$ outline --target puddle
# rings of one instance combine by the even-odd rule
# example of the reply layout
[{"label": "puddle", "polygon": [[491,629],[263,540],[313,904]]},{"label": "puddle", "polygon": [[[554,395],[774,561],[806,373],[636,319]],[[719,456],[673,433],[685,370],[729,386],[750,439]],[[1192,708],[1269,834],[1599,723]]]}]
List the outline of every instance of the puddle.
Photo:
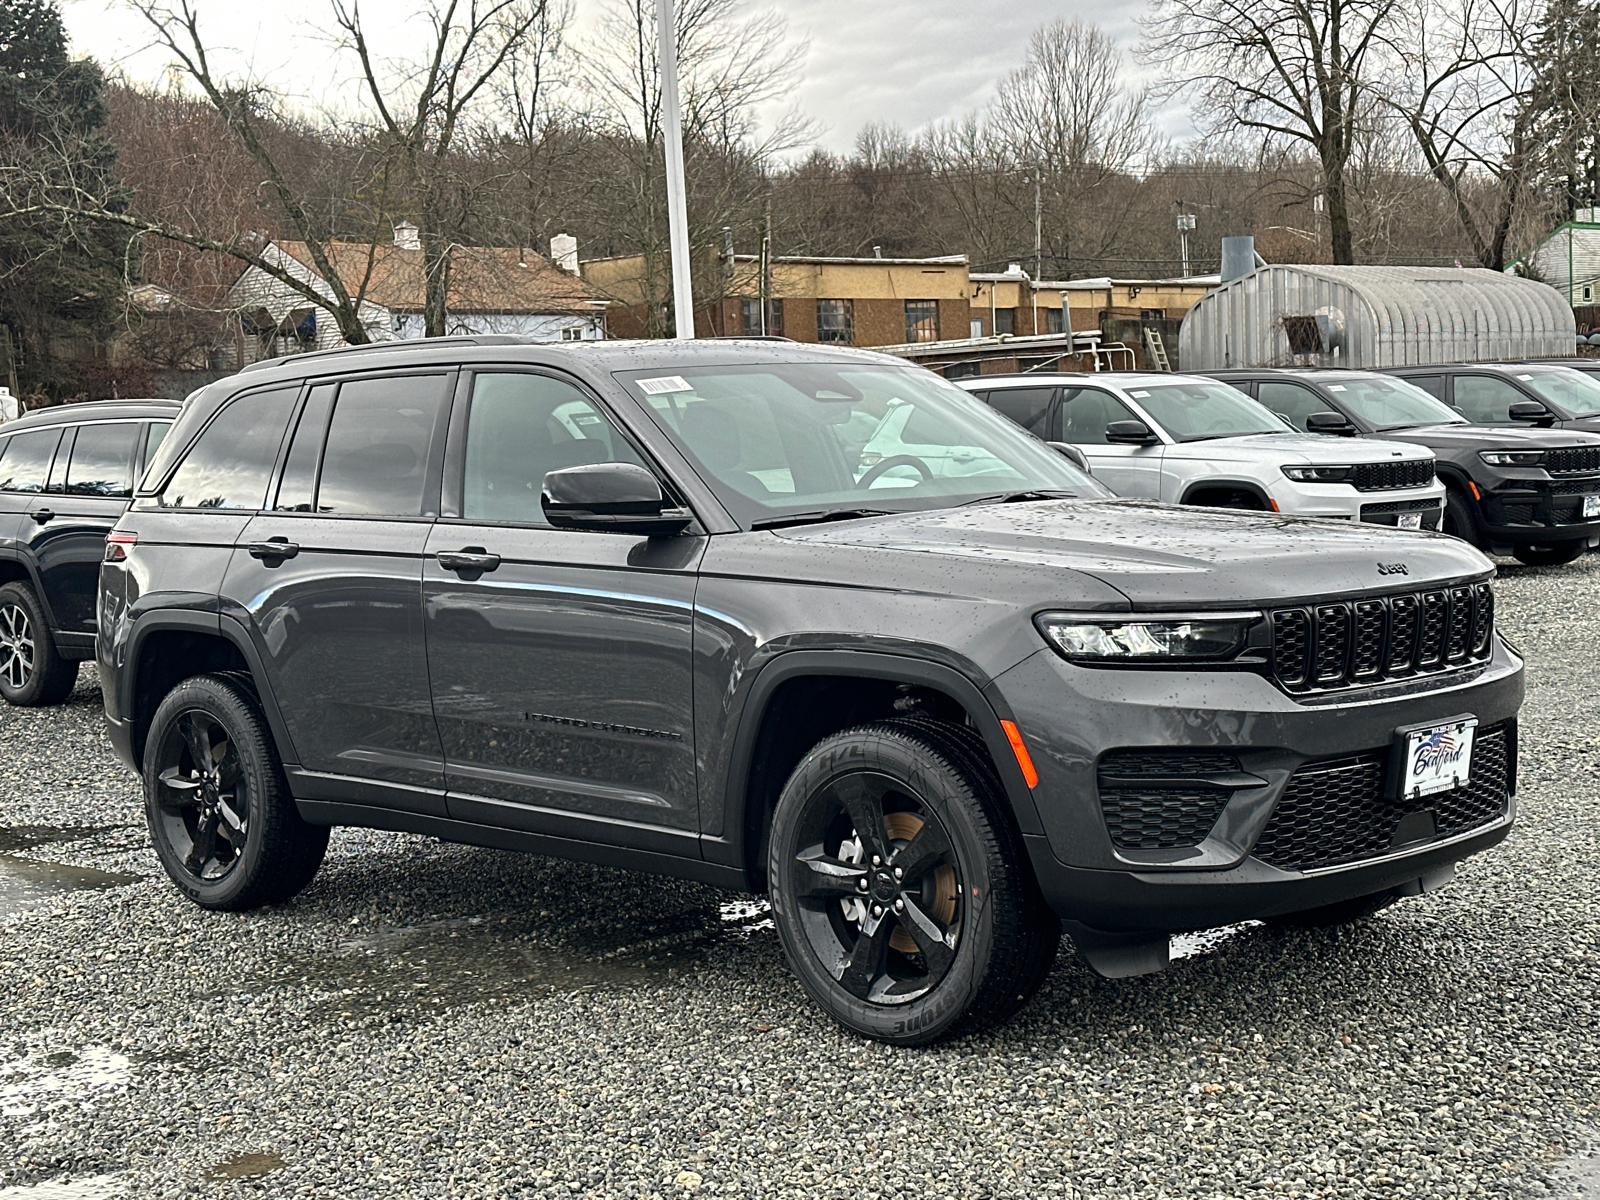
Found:
[{"label": "puddle", "polygon": [[133,1078],[130,1059],[106,1046],[89,1046],[78,1052],[61,1051],[48,1054],[28,1054],[0,1063],[0,1119],[21,1119],[46,1115],[54,1109],[71,1106],[87,1110],[104,1094],[126,1088]]},{"label": "puddle", "polygon": [[259,1177],[284,1168],[287,1163],[275,1153],[248,1153],[238,1155],[205,1171],[206,1178],[212,1180],[235,1180]]},{"label": "puddle", "polygon": [[1262,925],[1260,921],[1247,921],[1232,925],[1174,935],[1170,939],[1169,958],[1174,961],[1181,959],[1202,956],[1213,952],[1242,933]]},{"label": "puddle", "polygon": [[115,1200],[126,1195],[125,1190],[120,1186],[118,1176],[101,1175],[77,1180],[54,1181],[35,1185],[19,1185],[0,1188],[0,1200]]},{"label": "puddle", "polygon": [[1583,1150],[1557,1165],[1552,1174],[1551,1189],[1547,1194],[1558,1200],[1597,1200],[1600,1196],[1600,1140],[1591,1135]]},{"label": "puddle", "polygon": [[110,832],[108,827],[0,826],[0,917],[35,907],[57,893],[81,890],[106,890],[138,881],[141,877],[136,875],[54,863],[17,854],[46,845],[73,842]]},{"label": "puddle", "polygon": [[604,931],[571,927],[554,930],[537,916],[522,913],[498,919],[473,917],[384,930],[341,942],[336,951],[284,963],[241,985],[242,992],[302,985],[317,994],[316,1008],[345,1017],[396,1020],[490,1000],[514,1000],[574,991],[636,986],[668,977],[692,966],[721,932],[718,922],[708,923],[703,913],[691,912]]},{"label": "puddle", "polygon": [[767,900],[754,897],[748,897],[723,903],[720,907],[720,917],[725,926],[743,935],[747,935],[774,928],[770,905]]}]

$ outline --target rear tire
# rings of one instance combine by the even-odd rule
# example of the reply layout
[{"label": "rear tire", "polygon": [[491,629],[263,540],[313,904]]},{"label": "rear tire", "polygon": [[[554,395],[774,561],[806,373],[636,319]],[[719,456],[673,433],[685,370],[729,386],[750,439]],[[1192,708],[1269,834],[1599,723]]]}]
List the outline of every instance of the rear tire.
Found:
[{"label": "rear tire", "polygon": [[1039,895],[1019,839],[1006,812],[1004,794],[980,738],[958,726],[922,718],[879,722],[840,733],[818,744],[798,765],[779,797],[769,846],[768,881],[775,922],[791,966],[814,1001],[845,1028],[880,1041],[919,1046],[1006,1020],[1030,999],[1048,973],[1060,941],[1060,923]]},{"label": "rear tire", "polygon": [[1567,564],[1574,561],[1584,553],[1587,547],[1585,539],[1578,538],[1562,542],[1539,544],[1523,544],[1513,547],[1513,553],[1519,562],[1531,566],[1551,566]]},{"label": "rear tire", "polygon": [[286,901],[310,883],[325,854],[330,829],[305,823],[294,806],[273,741],[251,690],[229,676],[204,674],[180,683],[162,700],[152,722],[143,757],[147,821],[160,862],[178,888],[205,909],[237,911]]},{"label": "rear tire", "polygon": [[37,707],[61,704],[74,689],[78,673],[78,662],[65,659],[58,652],[41,603],[30,584],[17,582],[0,587],[0,697],[17,707]]},{"label": "rear tire", "polygon": [[1316,908],[1269,918],[1267,924],[1290,928],[1321,929],[1349,925],[1365,919],[1397,903],[1400,897],[1392,891],[1338,902]]},{"label": "rear tire", "polygon": [[1447,488],[1445,508],[1441,527],[1443,532],[1479,548],[1483,548],[1483,540],[1478,531],[1472,503],[1467,496],[1454,487]]}]

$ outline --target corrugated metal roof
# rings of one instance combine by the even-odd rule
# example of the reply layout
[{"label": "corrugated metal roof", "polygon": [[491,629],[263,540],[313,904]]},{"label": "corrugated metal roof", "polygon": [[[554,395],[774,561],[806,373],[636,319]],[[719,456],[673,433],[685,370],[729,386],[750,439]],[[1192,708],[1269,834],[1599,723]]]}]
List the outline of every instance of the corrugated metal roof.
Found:
[{"label": "corrugated metal roof", "polygon": [[1479,268],[1374,267],[1273,264],[1222,285],[1196,302],[1185,318],[1180,335],[1180,360],[1188,371],[1245,366],[1294,365],[1380,368],[1393,366],[1569,354],[1576,333],[1573,312],[1558,292],[1542,283]]}]

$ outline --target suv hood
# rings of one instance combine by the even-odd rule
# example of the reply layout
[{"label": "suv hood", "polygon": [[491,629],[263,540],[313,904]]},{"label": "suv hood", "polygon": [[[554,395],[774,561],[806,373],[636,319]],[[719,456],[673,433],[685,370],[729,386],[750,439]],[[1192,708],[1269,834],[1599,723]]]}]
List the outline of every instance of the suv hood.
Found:
[{"label": "suv hood", "polygon": [[1317,464],[1337,465],[1408,460],[1429,457],[1425,452],[1407,449],[1390,442],[1360,437],[1339,437],[1285,432],[1247,435],[1189,442],[1166,447],[1165,452],[1213,461],[1270,462],[1274,465]]},{"label": "suv hood", "polygon": [[1380,435],[1385,438],[1400,439],[1427,447],[1473,449],[1509,448],[1545,449],[1594,444],[1586,437],[1574,436],[1574,431],[1518,425],[1441,424],[1392,430]]},{"label": "suv hood", "polygon": [[[1463,541],[1445,536],[1327,520],[1164,505],[1139,500],[1068,500],[957,508],[782,530],[781,538],[817,547],[855,547],[920,555],[939,555],[948,562],[951,588],[969,592],[981,584],[992,597],[1023,592],[1042,609],[1082,590],[1059,576],[1062,571],[1089,576],[1123,593],[1136,607],[1177,609],[1198,604],[1273,604],[1355,593],[1399,591],[1491,572],[1491,561]],[[892,579],[897,570],[890,562],[881,567]]]}]

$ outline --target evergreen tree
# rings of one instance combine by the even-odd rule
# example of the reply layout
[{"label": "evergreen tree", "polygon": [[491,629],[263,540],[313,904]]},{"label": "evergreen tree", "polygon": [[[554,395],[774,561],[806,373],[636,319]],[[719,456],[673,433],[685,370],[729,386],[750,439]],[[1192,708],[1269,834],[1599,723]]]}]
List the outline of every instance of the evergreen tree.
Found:
[{"label": "evergreen tree", "polygon": [[1536,112],[1535,138],[1544,183],[1561,198],[1562,217],[1569,217],[1574,208],[1600,205],[1600,0],[1551,0],[1530,53],[1536,79],[1529,99]]},{"label": "evergreen tree", "polygon": [[48,206],[80,205],[85,198],[105,207],[126,207],[116,177],[116,150],[101,132],[106,116],[103,73],[93,61],[71,59],[59,10],[54,0],[0,0],[0,168],[14,208],[46,210],[14,214],[0,224],[0,323],[9,328],[21,390],[60,398],[76,390],[73,361],[91,355],[113,328],[122,291],[128,234],[112,225],[72,219]]}]

